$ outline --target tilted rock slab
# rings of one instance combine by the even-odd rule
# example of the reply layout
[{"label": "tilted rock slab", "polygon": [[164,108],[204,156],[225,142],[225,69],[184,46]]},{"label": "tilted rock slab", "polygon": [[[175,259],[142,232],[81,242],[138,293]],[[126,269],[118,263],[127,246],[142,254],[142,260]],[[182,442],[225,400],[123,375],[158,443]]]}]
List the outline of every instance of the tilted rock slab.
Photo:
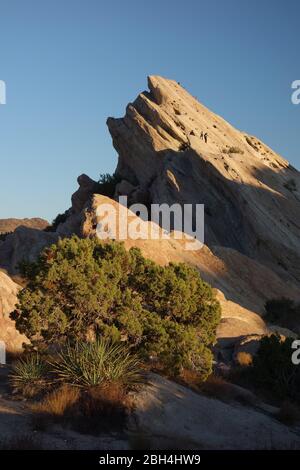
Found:
[{"label": "tilted rock slab", "polygon": [[[231,248],[270,267],[284,279],[300,280],[300,173],[285,160],[258,139],[236,129],[223,119],[210,111],[176,82],[157,76],[150,76],[148,80],[149,90],[140,94],[134,102],[128,105],[124,117],[119,119],[109,118],[107,122],[114,146],[119,155],[117,174],[122,181],[117,190],[117,194],[126,194],[134,201],[150,201],[154,203],[200,203],[206,206],[205,242],[209,247],[218,246]],[[201,139],[201,132],[208,132],[208,143]]]},{"label": "tilted rock slab", "polygon": [[[300,435],[277,421],[275,417],[252,408],[234,403],[225,403],[219,400],[195,393],[191,390],[155,374],[151,374],[147,384],[134,396],[134,415],[129,426],[131,432],[141,439],[149,442],[161,449],[179,448],[198,449],[229,449],[244,450],[261,449],[265,450],[278,449],[289,450],[299,448],[300,444]],[[163,447],[165,443],[168,447]]]}]

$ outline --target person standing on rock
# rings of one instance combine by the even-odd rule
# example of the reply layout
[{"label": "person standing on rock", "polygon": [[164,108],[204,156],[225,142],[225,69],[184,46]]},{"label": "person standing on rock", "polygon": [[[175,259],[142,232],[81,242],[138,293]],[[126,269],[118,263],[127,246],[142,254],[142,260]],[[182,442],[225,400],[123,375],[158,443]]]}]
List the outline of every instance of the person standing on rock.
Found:
[{"label": "person standing on rock", "polygon": [[200,134],[200,139],[203,140],[204,139],[204,135],[203,130]]},{"label": "person standing on rock", "polygon": [[208,134],[207,131],[204,135],[204,140],[206,144],[208,140]]}]

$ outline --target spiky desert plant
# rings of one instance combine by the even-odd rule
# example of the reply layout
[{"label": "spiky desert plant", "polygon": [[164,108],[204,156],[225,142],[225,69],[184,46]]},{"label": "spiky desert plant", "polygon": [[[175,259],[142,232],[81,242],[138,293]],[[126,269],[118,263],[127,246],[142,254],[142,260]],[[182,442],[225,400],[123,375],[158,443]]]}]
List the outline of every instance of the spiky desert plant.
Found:
[{"label": "spiky desert plant", "polygon": [[14,390],[21,393],[25,396],[33,396],[40,392],[47,384],[47,377],[48,367],[46,363],[39,354],[34,353],[18,360],[14,363],[12,367],[12,371],[9,377],[10,383]]},{"label": "spiky desert plant", "polygon": [[114,344],[107,340],[103,339],[98,339],[93,342],[76,342],[74,345],[67,343],[64,349],[59,353],[56,361],[52,363],[53,372],[57,376],[57,380],[63,383],[83,387],[87,387],[103,385],[117,382],[122,384],[127,387],[133,386],[141,382],[143,375],[141,369],[141,364],[137,356],[129,352],[127,348],[120,344]]}]

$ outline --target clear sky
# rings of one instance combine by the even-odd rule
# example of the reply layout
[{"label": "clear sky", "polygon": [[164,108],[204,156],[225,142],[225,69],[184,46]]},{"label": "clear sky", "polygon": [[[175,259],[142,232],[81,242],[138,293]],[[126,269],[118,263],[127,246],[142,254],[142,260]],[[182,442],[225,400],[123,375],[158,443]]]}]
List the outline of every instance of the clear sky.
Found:
[{"label": "clear sky", "polygon": [[237,127],[256,135],[289,160],[295,167],[300,168],[300,106],[291,105],[291,82],[300,78],[300,0],[120,0],[0,0],[0,80],[5,80],[7,87],[7,104],[0,106],[0,218],[41,216],[50,219],[70,206],[70,196],[77,186],[76,179],[79,174],[86,173],[96,179],[100,173],[113,171],[118,161],[105,123],[107,116],[123,116],[126,104],[145,88],[147,74],[158,74],[179,81],[204,104]]}]

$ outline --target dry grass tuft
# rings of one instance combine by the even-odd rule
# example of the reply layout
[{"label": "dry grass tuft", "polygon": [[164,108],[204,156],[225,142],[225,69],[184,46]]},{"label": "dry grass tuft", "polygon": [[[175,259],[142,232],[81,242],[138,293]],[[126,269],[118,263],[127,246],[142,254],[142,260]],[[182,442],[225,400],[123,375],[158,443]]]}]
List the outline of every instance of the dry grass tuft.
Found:
[{"label": "dry grass tuft", "polygon": [[221,377],[213,374],[201,385],[200,389],[204,394],[210,397],[225,401],[229,401],[233,398],[232,395],[232,386]]},{"label": "dry grass tuft", "polygon": [[240,352],[238,352],[236,358],[237,363],[242,367],[247,367],[251,365],[252,365],[253,359],[252,355],[249,353],[242,351]]},{"label": "dry grass tuft", "polygon": [[66,385],[63,386],[55,390],[47,395],[44,400],[32,406],[33,411],[37,413],[45,414],[50,415],[53,417],[61,417],[65,415],[67,410],[72,406],[78,401],[80,396],[80,392],[78,388]]},{"label": "dry grass tuft", "polygon": [[211,375],[205,383],[203,383],[200,389],[206,396],[220,400],[227,403],[233,402],[237,402],[245,406],[257,406],[257,397],[248,390],[226,381],[221,376]]},{"label": "dry grass tuft", "polygon": [[65,385],[49,394],[44,400],[32,406],[33,415],[32,420],[32,425],[35,430],[43,431],[54,422],[73,429],[81,433],[98,435],[102,432],[120,431],[124,428],[127,415],[130,409],[130,401],[126,389],[122,384],[113,383],[95,387],[91,387],[85,390],[79,387]]},{"label": "dry grass tuft", "polygon": [[175,380],[182,384],[189,387],[194,390],[198,391],[200,386],[202,386],[203,382],[196,371],[185,369],[184,368],[181,372],[180,377]]}]

